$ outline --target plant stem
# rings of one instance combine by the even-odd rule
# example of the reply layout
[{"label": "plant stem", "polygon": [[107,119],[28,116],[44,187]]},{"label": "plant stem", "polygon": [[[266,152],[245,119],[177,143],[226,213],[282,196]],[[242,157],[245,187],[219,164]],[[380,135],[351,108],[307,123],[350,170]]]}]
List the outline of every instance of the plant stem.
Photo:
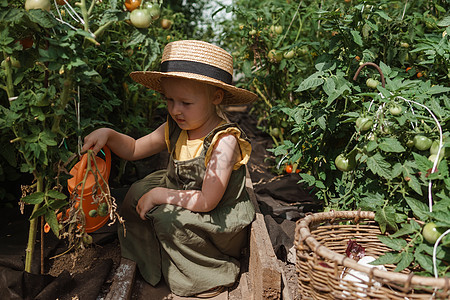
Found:
[{"label": "plant stem", "polygon": [[[70,94],[72,87],[73,83],[72,76],[72,71],[64,72],[64,73],[66,77],[63,83],[63,89],[61,93],[61,96],[60,109],[64,110],[70,100]],[[54,120],[54,122],[52,126],[52,132],[58,133],[62,133],[60,129],[60,123],[62,115],[57,115]]]},{"label": "plant stem", "polygon": [[[25,266],[25,270],[26,272],[31,273],[31,267],[34,250],[36,236],[38,221],[39,218],[34,218],[30,220],[30,223],[28,241],[26,251]],[[43,184],[44,178],[40,175],[38,176],[37,177],[37,192],[43,192]],[[40,208],[40,204],[35,204],[32,214],[33,214]]]}]

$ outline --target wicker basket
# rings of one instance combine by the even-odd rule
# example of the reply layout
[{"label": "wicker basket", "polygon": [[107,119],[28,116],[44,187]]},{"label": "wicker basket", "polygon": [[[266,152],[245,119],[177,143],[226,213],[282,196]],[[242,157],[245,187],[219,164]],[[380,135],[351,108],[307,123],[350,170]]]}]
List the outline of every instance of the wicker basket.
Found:
[{"label": "wicker basket", "polygon": [[[386,265],[387,272],[376,268],[372,268],[359,264],[354,260],[346,257],[345,252],[348,240],[352,239],[365,248],[365,254],[377,258],[383,253],[391,250],[378,240],[377,235],[382,234],[374,221],[375,213],[363,211],[332,211],[330,212],[312,214],[298,221],[296,226],[295,243],[297,255],[296,267],[298,275],[299,292],[303,299],[432,299],[450,299],[450,279],[418,276],[408,271],[400,272],[393,272],[395,265]],[[362,283],[355,283],[351,281],[342,280],[343,272],[347,272],[352,269],[359,271],[368,279]],[[346,225],[350,219],[354,224]]]}]

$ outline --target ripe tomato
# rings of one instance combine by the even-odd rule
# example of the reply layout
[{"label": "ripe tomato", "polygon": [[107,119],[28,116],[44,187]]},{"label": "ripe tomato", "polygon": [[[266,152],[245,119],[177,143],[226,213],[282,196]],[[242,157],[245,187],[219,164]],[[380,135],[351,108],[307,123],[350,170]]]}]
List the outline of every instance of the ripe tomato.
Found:
[{"label": "ripe tomato", "polygon": [[373,125],[373,121],[372,118],[368,117],[359,117],[356,121],[356,126],[358,130],[362,132],[371,129]]},{"label": "ripe tomato", "polygon": [[366,85],[370,88],[371,88],[375,89],[379,83],[377,80],[370,78],[369,77],[366,81]]},{"label": "ripe tomato", "polygon": [[291,165],[286,165],[285,169],[286,173],[290,173],[288,174],[292,173],[293,169],[293,166]]},{"label": "ripe tomato", "polygon": [[422,72],[418,72],[416,76],[418,77],[416,78],[420,78],[424,75],[423,74]]},{"label": "ripe tomato", "polygon": [[125,0],[125,3],[124,3],[127,10],[131,12],[136,9],[141,5],[141,0]]},{"label": "ripe tomato", "polygon": [[437,241],[438,238],[442,235],[443,231],[437,227],[435,223],[433,222],[429,222],[423,227],[422,234],[424,238],[428,243],[433,244]]},{"label": "ripe tomato", "polygon": [[414,137],[413,139],[414,145],[417,149],[422,151],[427,150],[431,147],[432,143],[432,140],[425,136],[419,134],[415,136]]},{"label": "ripe tomato", "polygon": [[49,0],[26,0],[25,3],[25,8],[27,11],[31,9],[40,9],[48,11],[50,11],[51,7],[51,4]]},{"label": "ripe tomato", "polygon": [[19,42],[22,46],[24,51],[25,50],[31,48],[33,44],[33,39],[30,35],[29,37],[26,37],[20,40]]},{"label": "ripe tomato", "polygon": [[152,18],[148,10],[144,9],[134,9],[130,14],[130,20],[133,25],[137,28],[148,28],[152,22]]},{"label": "ripe tomato", "polygon": [[172,21],[167,19],[162,19],[160,23],[161,23],[161,27],[164,29],[170,29],[172,25]]},{"label": "ripe tomato", "polygon": [[397,116],[401,114],[402,112],[402,107],[396,103],[394,103],[390,105],[389,110],[389,111],[392,115]]},{"label": "ripe tomato", "polygon": [[335,164],[338,169],[343,172],[347,172],[352,170],[355,168],[356,164],[355,156],[354,155],[350,155],[346,156],[343,154],[341,154],[337,156],[335,160]]}]

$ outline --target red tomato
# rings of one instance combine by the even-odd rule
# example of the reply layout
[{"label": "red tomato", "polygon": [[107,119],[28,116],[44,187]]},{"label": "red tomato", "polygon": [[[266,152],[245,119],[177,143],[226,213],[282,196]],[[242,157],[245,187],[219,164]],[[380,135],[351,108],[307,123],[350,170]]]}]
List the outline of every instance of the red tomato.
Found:
[{"label": "red tomato", "polygon": [[28,37],[24,38],[19,41],[23,48],[23,50],[25,50],[31,48],[33,44],[33,38],[31,37]]},{"label": "red tomato", "polygon": [[125,6],[127,10],[131,12],[132,11],[140,6],[141,2],[141,0],[126,0],[125,2]]},{"label": "red tomato", "polygon": [[286,165],[285,169],[286,173],[292,173],[293,169],[293,166],[291,165]]}]

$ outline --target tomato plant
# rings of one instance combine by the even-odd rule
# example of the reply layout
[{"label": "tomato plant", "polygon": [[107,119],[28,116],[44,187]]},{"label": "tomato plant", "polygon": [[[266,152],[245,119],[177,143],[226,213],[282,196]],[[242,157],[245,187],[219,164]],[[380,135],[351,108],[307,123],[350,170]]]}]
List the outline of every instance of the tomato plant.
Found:
[{"label": "tomato plant", "polygon": [[[1,11],[0,18],[0,54],[3,62],[0,71],[0,140],[3,146],[0,157],[0,205],[18,205],[32,208],[23,212],[30,221],[30,228],[24,270],[30,271],[38,223],[47,224],[55,235],[67,238],[69,245],[82,246],[83,224],[74,220],[82,217],[82,211],[66,193],[68,174],[66,170],[76,159],[82,136],[99,126],[111,126],[125,133],[136,132],[143,134],[151,132],[156,112],[164,107],[159,95],[133,82],[129,76],[130,70],[143,70],[156,69],[159,64],[159,56],[164,45],[169,41],[160,26],[138,29],[127,23],[129,12],[122,10],[118,1],[82,1],[72,7],[78,14],[68,13],[67,7],[51,6],[47,0],[29,0],[25,1],[13,0],[0,2]],[[166,9],[160,12],[184,28],[188,22],[186,16],[172,9]],[[21,181],[24,190],[18,191],[5,185],[6,177]],[[189,38],[184,31],[172,33],[173,40]],[[113,177],[112,181],[115,185],[122,179]],[[198,22],[194,13],[191,19],[193,23]],[[65,6],[72,5],[67,1]]]},{"label": "tomato plant", "polygon": [[[318,2],[273,1],[261,3],[243,0],[247,7],[228,7],[235,17],[224,25],[229,48],[235,52],[235,64],[249,80],[237,82],[258,94],[260,101],[251,105],[251,113],[257,115],[257,127],[270,134],[272,128],[283,128],[283,134],[275,138],[271,151],[275,167],[297,163],[300,170],[300,183],[312,188],[314,197],[327,209],[346,210],[364,209],[374,211],[382,232],[398,233],[393,239],[409,238],[404,248],[396,253],[400,266],[415,265],[428,274],[433,274],[426,262],[432,258],[423,241],[420,223],[408,222],[408,218],[415,218],[422,222],[439,221],[443,223],[448,215],[449,176],[445,155],[434,170],[427,153],[414,147],[414,137],[419,134],[436,140],[439,135],[450,136],[448,120],[450,116],[448,83],[450,48],[449,30],[450,21],[447,16],[446,2],[440,1],[406,3],[401,1],[341,2]],[[355,79],[356,69],[368,62],[378,65],[384,77],[376,69],[364,67]],[[440,277],[449,271],[441,258],[437,262]],[[295,48],[295,55],[291,58],[283,56],[275,58],[277,52],[285,53]],[[354,163],[344,165],[350,149],[354,149]],[[429,187],[432,191],[433,214],[429,214]],[[275,33],[275,25],[283,26],[282,34]],[[423,76],[418,78],[416,74],[420,70]],[[413,252],[413,261],[408,260]]]}]

